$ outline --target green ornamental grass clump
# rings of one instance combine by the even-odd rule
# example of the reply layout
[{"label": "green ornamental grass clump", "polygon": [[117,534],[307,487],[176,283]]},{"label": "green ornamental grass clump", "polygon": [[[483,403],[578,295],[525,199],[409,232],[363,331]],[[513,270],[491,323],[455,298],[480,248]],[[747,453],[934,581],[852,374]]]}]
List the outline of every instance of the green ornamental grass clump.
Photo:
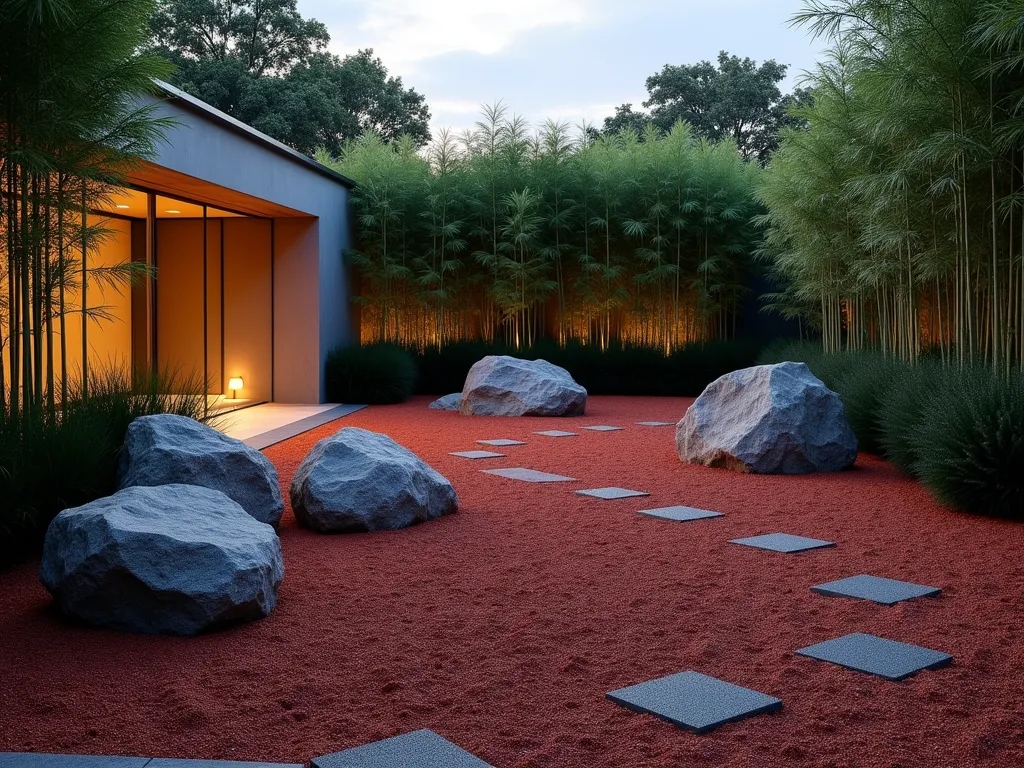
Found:
[{"label": "green ornamental grass clump", "polygon": [[894,366],[876,413],[876,426],[881,454],[906,474],[915,476],[920,440],[918,435],[925,418],[925,413],[930,401],[947,380],[951,374],[936,361],[922,360],[913,366],[905,365]]},{"label": "green ornamental grass clump", "polygon": [[325,368],[327,398],[333,402],[378,405],[404,402],[412,394],[417,374],[416,364],[411,354],[401,347],[389,344],[374,344],[365,346],[354,345],[338,347],[329,353]]},{"label": "green ornamental grass clump", "polygon": [[37,551],[50,521],[63,509],[77,506],[115,492],[117,463],[128,425],[137,417],[170,412],[200,420],[204,415],[205,388],[201,377],[169,372],[133,374],[115,367],[90,373],[87,394],[79,381],[69,381],[68,401],[55,412],[43,409],[21,414],[15,423],[8,412],[0,413],[0,566],[19,561]]},{"label": "green ornamental grass clump", "polygon": [[938,391],[927,400],[920,426],[914,433],[916,448],[915,473],[940,502],[968,512],[1024,520],[1024,381],[1018,376],[1007,379],[984,370],[972,370],[961,373],[951,373]]}]

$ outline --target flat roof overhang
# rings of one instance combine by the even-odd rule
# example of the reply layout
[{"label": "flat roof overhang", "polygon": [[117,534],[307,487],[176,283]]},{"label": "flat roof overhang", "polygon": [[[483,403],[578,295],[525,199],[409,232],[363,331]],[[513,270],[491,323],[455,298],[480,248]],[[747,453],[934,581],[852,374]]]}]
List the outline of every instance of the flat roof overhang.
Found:
[{"label": "flat roof overhang", "polygon": [[269,218],[312,218],[313,214],[300,211],[164,167],[144,160],[129,172],[127,179],[130,184],[189,202],[204,204],[246,215]]}]

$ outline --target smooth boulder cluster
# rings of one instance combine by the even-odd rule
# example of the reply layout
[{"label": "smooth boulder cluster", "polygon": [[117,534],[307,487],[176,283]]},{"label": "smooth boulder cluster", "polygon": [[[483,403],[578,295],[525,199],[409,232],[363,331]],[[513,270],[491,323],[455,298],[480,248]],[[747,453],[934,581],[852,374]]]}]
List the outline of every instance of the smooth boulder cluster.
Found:
[{"label": "smooth boulder cluster", "polygon": [[474,364],[468,373],[462,393],[459,410],[463,415],[494,416],[580,416],[586,414],[587,390],[575,382],[569,372],[544,360],[524,360],[508,356],[487,356]]},{"label": "smooth boulder cluster", "polygon": [[857,458],[857,440],[847,421],[841,398],[815,377],[804,363],[785,362],[780,364],[758,366],[732,372],[711,383],[690,407],[676,428],[676,441],[679,457],[684,462],[760,474],[799,474],[840,471],[851,466]]},{"label": "smooth boulder cluster", "polygon": [[318,442],[302,462],[295,474],[290,489],[291,505],[299,523],[317,532],[330,533],[393,530],[453,513],[458,510],[458,497],[450,482],[413,453],[385,435],[357,428],[344,428],[334,435]]}]

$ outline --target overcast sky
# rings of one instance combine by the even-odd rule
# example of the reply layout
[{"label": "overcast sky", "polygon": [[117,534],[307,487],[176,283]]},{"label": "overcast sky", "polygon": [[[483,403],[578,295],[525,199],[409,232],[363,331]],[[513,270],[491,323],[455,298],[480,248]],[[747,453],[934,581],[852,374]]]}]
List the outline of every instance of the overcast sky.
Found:
[{"label": "overcast sky", "polygon": [[801,72],[813,67],[823,46],[800,29],[791,28],[787,21],[802,7],[802,0],[297,0],[301,14],[324,21],[332,35],[331,50],[339,55],[373,47],[390,71],[428,98],[434,128],[447,125],[459,129],[472,125],[482,104],[504,99],[509,108],[536,124],[548,117],[579,123],[583,118],[599,124],[619,103],[632,102],[637,109],[646,98],[645,79],[666,64],[687,64],[706,59],[714,61],[720,50],[759,61],[772,58],[791,67],[785,87],[788,91]]}]

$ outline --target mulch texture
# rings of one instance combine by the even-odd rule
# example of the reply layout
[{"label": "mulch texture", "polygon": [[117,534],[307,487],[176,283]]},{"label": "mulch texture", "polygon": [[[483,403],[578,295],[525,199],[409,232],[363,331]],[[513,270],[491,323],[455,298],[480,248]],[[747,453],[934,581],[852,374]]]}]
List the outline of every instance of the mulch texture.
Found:
[{"label": "mulch texture", "polygon": [[[635,426],[637,420],[678,420],[690,400],[594,397],[587,417],[555,420],[468,417],[428,410],[424,397],[400,406],[370,408],[268,449],[285,487],[313,442],[347,425],[383,432],[415,451],[454,482],[463,506],[456,515],[398,532],[325,537],[297,528],[289,509],[280,529],[287,571],[276,612],[259,622],[196,638],[134,636],[76,626],[56,615],[31,563],[0,577],[0,750],[78,752],[230,759],[297,761],[420,728],[430,728],[499,768],[663,766],[928,768],[1024,765],[1024,525],[963,515],[937,506],[923,489],[875,457],[863,456],[851,472],[803,477],[749,476],[681,464],[674,452],[674,429]],[[682,670],[694,670],[779,697],[784,709],[697,736],[605,700],[611,690]],[[896,683],[794,655],[798,649],[858,630],[951,653],[954,665]],[[808,587],[861,572],[943,587],[942,597],[886,606],[814,594]],[[788,556],[730,544],[727,540],[777,531],[837,541],[835,548]],[[678,504],[722,511],[725,517],[675,524],[637,515],[636,510]],[[529,444],[500,449],[508,459],[472,461],[446,455],[486,438],[521,438]],[[479,472],[499,466],[520,466],[579,478],[575,483],[527,484]],[[651,492],[651,497],[612,501],[576,496],[573,490],[614,485]],[[578,437],[552,439],[531,434],[554,426],[580,432]],[[602,433],[579,429],[586,424],[620,424],[626,431]]]}]

